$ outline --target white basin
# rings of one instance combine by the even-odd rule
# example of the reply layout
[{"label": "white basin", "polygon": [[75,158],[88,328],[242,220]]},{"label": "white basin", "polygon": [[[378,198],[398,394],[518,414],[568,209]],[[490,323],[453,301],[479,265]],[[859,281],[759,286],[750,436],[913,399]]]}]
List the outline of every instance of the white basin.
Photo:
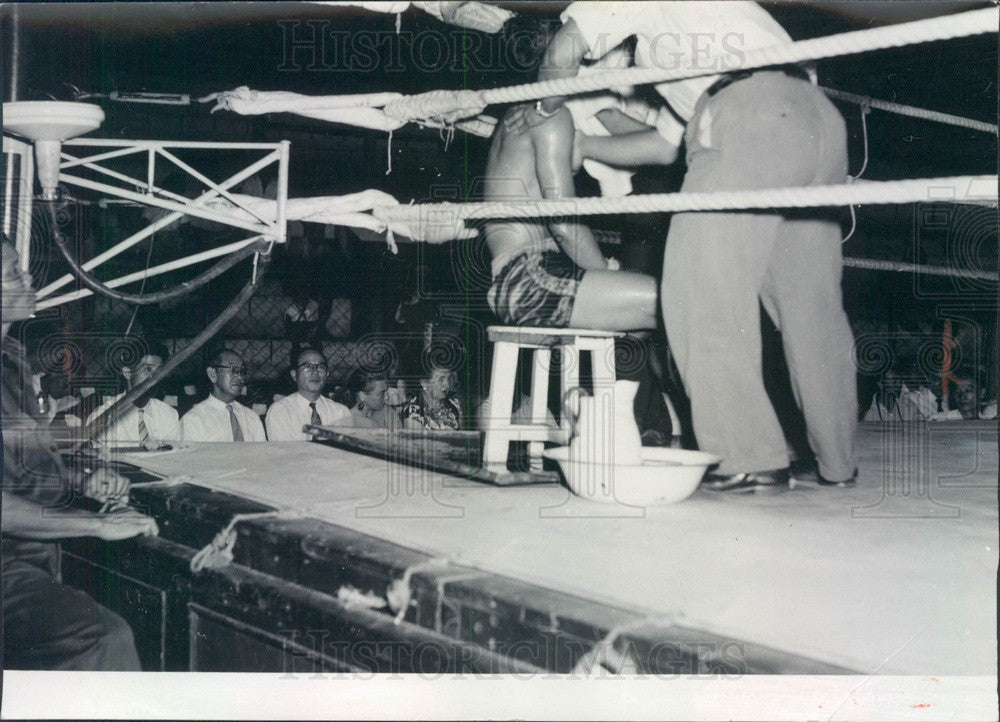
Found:
[{"label": "white basin", "polygon": [[719,463],[720,457],[705,452],[657,447],[642,447],[642,464],[610,464],[594,463],[571,457],[567,445],[545,450],[543,456],[557,461],[571,491],[580,497],[594,502],[640,506],[650,506],[674,503],[685,499],[695,491],[709,466]]}]

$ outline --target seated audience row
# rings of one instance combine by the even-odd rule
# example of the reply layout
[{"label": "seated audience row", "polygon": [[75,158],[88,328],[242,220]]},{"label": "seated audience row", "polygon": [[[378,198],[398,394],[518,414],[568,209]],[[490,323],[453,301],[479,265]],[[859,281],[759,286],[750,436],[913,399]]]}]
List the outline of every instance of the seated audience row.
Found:
[{"label": "seated audience row", "polygon": [[[307,425],[362,429],[458,429],[462,422],[461,406],[451,394],[452,371],[434,367],[421,381],[421,393],[401,404],[394,406],[388,403],[388,380],[386,376],[358,371],[352,376],[351,386],[356,402],[352,408],[323,396],[330,371],[325,356],[318,350],[306,348],[300,351],[290,372],[297,391],[275,401],[267,411],[263,423],[259,415],[237,400],[244,388],[247,372],[242,356],[231,349],[221,349],[212,354],[204,370],[212,386],[208,398],[194,405],[180,420],[175,409],[147,393],[135,400],[134,405],[108,429],[102,431],[100,438],[115,443],[138,443],[153,450],[174,439],[205,442],[262,441],[308,441],[315,437],[302,429]],[[147,353],[122,371],[128,390],[142,384],[162,366],[168,352],[161,346],[150,346]],[[124,392],[108,400],[86,419],[89,425],[123,396]]]}]

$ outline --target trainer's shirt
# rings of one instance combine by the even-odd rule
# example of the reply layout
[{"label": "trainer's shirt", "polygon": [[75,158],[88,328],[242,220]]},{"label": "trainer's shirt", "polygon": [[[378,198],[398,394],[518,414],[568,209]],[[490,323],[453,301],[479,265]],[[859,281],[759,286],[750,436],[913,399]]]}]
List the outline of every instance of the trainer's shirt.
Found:
[{"label": "trainer's shirt", "polygon": [[584,2],[573,2],[560,16],[563,23],[573,19],[588,47],[587,59],[599,59],[632,35],[636,35],[635,66],[643,68],[712,71],[718,72],[678,81],[659,83],[656,88],[685,123],[692,118],[698,98],[719,78],[721,73],[740,70],[748,53],[752,50],[791,43],[791,37],[767,12],[754,2],[701,1],[695,2],[674,0],[657,2],[605,2],[590,0]]}]

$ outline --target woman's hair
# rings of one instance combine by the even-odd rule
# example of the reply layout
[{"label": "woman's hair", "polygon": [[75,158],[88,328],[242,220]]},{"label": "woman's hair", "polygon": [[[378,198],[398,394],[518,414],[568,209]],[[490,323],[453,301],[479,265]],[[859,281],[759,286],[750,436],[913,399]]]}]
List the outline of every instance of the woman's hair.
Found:
[{"label": "woman's hair", "polygon": [[374,382],[383,381],[388,384],[388,378],[385,374],[374,372],[368,372],[362,369],[358,369],[351,374],[349,381],[349,388],[355,395],[362,392],[367,392],[368,386]]}]

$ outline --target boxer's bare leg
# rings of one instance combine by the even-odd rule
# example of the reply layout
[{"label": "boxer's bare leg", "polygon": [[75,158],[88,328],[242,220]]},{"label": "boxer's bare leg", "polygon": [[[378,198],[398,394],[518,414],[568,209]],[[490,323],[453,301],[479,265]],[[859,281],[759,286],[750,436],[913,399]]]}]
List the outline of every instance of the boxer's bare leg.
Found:
[{"label": "boxer's bare leg", "polygon": [[597,330],[618,331],[656,328],[657,322],[658,302],[657,285],[652,276],[624,271],[586,271],[577,292],[569,325],[574,328],[585,328]]}]

